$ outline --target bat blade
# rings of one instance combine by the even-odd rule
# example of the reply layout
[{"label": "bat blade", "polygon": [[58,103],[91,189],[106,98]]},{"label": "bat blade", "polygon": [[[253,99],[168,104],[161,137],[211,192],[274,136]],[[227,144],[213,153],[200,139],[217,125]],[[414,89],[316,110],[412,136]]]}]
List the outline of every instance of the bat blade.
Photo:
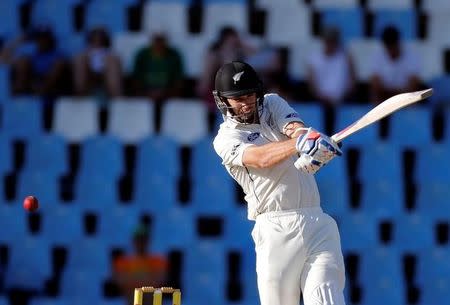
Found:
[{"label": "bat blade", "polygon": [[389,98],[378,105],[371,110],[359,119],[353,123],[342,130],[335,134],[331,137],[334,141],[339,142],[361,129],[366,127],[371,124],[378,121],[383,118],[400,109],[417,102],[422,100],[431,96],[434,90],[430,88],[425,90],[398,94]]}]

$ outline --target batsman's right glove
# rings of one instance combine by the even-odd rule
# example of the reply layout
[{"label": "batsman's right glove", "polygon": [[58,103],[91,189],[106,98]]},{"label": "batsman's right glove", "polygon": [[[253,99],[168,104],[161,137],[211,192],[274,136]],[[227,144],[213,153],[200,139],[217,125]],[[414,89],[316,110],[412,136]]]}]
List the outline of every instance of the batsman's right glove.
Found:
[{"label": "batsman's right glove", "polygon": [[335,157],[343,154],[337,143],[327,136],[312,128],[308,128],[306,133],[298,137],[296,144],[296,148],[300,155],[297,161],[294,163],[296,168],[308,174],[315,174],[321,167],[325,165]]}]

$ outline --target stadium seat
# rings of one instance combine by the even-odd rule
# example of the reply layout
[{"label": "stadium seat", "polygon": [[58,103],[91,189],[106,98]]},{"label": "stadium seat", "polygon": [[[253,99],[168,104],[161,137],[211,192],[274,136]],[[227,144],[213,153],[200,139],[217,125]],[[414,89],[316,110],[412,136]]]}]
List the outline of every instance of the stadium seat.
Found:
[{"label": "stadium seat", "polygon": [[[429,99],[429,100],[433,107],[440,106],[444,106],[450,104],[450,75],[441,75],[436,77],[430,81],[430,87],[434,88],[433,95]],[[450,133],[446,133],[446,137],[450,139]],[[447,111],[443,114],[448,116],[449,111]],[[446,131],[449,131],[448,127]]]},{"label": "stadium seat", "polygon": [[[419,40],[413,40],[406,43],[406,46],[411,49],[413,53],[417,54],[420,60],[420,66],[419,75],[422,81],[426,83],[430,83],[434,79],[445,74],[443,62],[443,58],[442,49],[438,46],[427,40],[423,41]],[[430,87],[435,88],[433,96],[429,98],[430,102],[434,97],[435,95],[439,95],[440,93],[437,88],[430,84]]]},{"label": "stadium seat", "polygon": [[161,173],[150,173],[143,176],[137,177],[134,193],[135,193],[134,199],[134,203],[139,211],[144,212],[157,213],[168,208],[178,201],[178,177],[171,176],[167,176]]},{"label": "stadium seat", "polygon": [[111,101],[109,108],[109,120],[107,129],[108,133],[119,138],[124,144],[136,144],[147,137],[153,134],[155,129],[154,122],[154,105],[152,101],[146,98],[116,98]]},{"label": "stadium seat", "polygon": [[394,237],[393,241],[399,249],[405,252],[416,252],[424,249],[428,249],[432,248],[434,244],[433,225],[429,217],[425,215],[422,215],[417,212],[401,215],[395,219],[394,232],[393,237]]},{"label": "stadium seat", "polygon": [[6,65],[4,65],[0,64],[0,105],[6,103],[8,99],[9,101],[10,95],[10,87],[11,89],[10,80],[10,68]]},{"label": "stadium seat", "polygon": [[177,40],[182,39],[187,35],[188,21],[188,5],[190,4],[185,1],[150,1],[145,3],[143,11],[142,28],[147,35],[148,39],[155,33],[159,33],[162,32],[166,34],[172,43],[176,42]]},{"label": "stadium seat", "polygon": [[22,172],[18,177],[16,198],[20,199],[24,198],[29,195],[33,195],[37,197],[43,207],[50,204],[50,206],[59,201],[59,181],[58,177],[51,173],[44,171],[31,171],[29,172]]},{"label": "stadium seat", "polygon": [[267,11],[266,38],[270,44],[288,47],[295,45],[295,42],[304,40],[311,37],[311,17],[310,12],[307,7],[297,0],[291,4],[285,3],[281,4],[277,3],[278,4]]},{"label": "stadium seat", "polygon": [[22,288],[40,291],[44,288],[45,282],[51,276],[52,270],[50,253],[50,249],[46,240],[33,236],[23,236],[19,241],[12,244],[10,248],[10,254],[9,263],[6,269],[5,276],[5,288],[9,289],[14,288]]},{"label": "stadium seat", "polygon": [[386,304],[399,305],[406,304],[406,289],[403,278],[402,267],[402,258],[401,254],[396,248],[382,247],[370,248],[363,251],[362,260],[360,267],[360,283],[363,287],[361,304],[371,305],[380,304]]},{"label": "stadium seat", "polygon": [[98,212],[101,212],[105,209],[110,208],[119,203],[117,181],[119,180],[113,177],[109,177],[99,173],[96,174],[92,173],[80,173],[77,178],[75,184],[75,203],[80,204],[80,207],[85,210],[87,209]]},{"label": "stadium seat", "polygon": [[[225,289],[226,268],[227,264],[226,259],[226,252],[221,242],[212,240],[201,240],[189,247],[185,253],[185,267],[182,273],[182,277],[184,285],[183,295],[188,299],[196,300],[200,304],[222,304],[225,299]],[[215,289],[209,289],[211,281],[215,283]]]},{"label": "stadium seat", "polygon": [[0,222],[4,228],[7,228],[7,230],[0,230],[0,243],[6,243],[10,244],[15,243],[23,238],[28,234],[27,221],[27,216],[20,207],[22,203],[18,201],[11,205],[4,204],[0,204]]},{"label": "stadium seat", "polygon": [[349,52],[352,57],[354,64],[356,77],[357,81],[366,82],[370,79],[373,68],[373,63],[371,59],[378,49],[381,48],[381,42],[377,39],[355,39],[349,42],[348,47]]},{"label": "stadium seat", "polygon": [[315,128],[316,130],[323,131],[325,126],[324,121],[324,116],[322,107],[318,103],[312,102],[307,104],[305,103],[301,103],[293,101],[289,103],[292,108],[298,113],[301,120],[308,126]]},{"label": "stadium seat", "polygon": [[165,176],[177,177],[181,174],[180,153],[180,146],[171,138],[161,135],[156,135],[158,136],[147,137],[137,146],[135,171],[137,179],[140,177],[144,177],[149,174],[161,174]]},{"label": "stadium seat", "polygon": [[[99,215],[98,230],[97,236],[105,242],[107,246],[120,247],[126,249],[130,249],[132,246],[132,235],[137,226],[140,215],[139,211],[132,206],[118,205],[105,210]],[[120,225],[120,229],[116,228],[119,223]]]},{"label": "stadium seat", "polygon": [[89,270],[99,275],[104,276],[108,275],[110,271],[110,248],[108,247],[103,239],[91,237],[84,237],[69,245],[69,248],[66,269],[67,272],[77,270]]},{"label": "stadium seat", "polygon": [[41,236],[47,240],[50,245],[63,245],[68,246],[83,237],[83,229],[82,216],[79,207],[75,205],[64,204],[60,202],[58,202],[51,208],[46,209],[46,213],[42,213],[41,231],[40,232]]},{"label": "stadium seat", "polygon": [[364,183],[370,183],[374,181],[394,181],[394,183],[399,183],[403,178],[403,166],[402,151],[397,147],[381,141],[375,143],[370,146],[363,147],[360,151],[359,169],[357,174],[360,181]]},{"label": "stadium seat", "polygon": [[206,136],[208,130],[207,123],[207,109],[205,104],[199,99],[182,99],[172,98],[167,101],[163,107],[162,113],[161,134],[172,138],[182,145],[191,145]]},{"label": "stadium seat", "polygon": [[373,10],[380,9],[413,9],[414,5],[414,1],[412,0],[368,0],[368,5],[369,9]]},{"label": "stadium seat", "polygon": [[[371,105],[342,105],[338,108],[337,106],[335,128],[335,132],[342,130],[360,118],[374,107]],[[361,148],[367,145],[371,145],[375,144],[378,140],[378,124],[374,124],[362,130],[361,130],[354,134],[349,138],[345,140],[345,147],[354,147]]]},{"label": "stadium seat", "polygon": [[416,278],[417,283],[421,288],[421,300],[422,304],[444,304],[443,301],[450,298],[450,291],[449,289],[450,285],[448,273],[450,275],[450,262],[448,258],[450,255],[450,248],[446,247],[433,247],[424,249],[418,253],[418,258]]},{"label": "stadium seat", "polygon": [[158,252],[167,252],[174,249],[178,249],[184,251],[191,247],[196,236],[194,222],[194,218],[190,209],[182,207],[175,206],[167,211],[163,211],[160,213],[155,213],[152,226],[152,250]]},{"label": "stadium seat", "polygon": [[200,77],[203,71],[204,67],[206,52],[209,48],[210,42],[205,35],[201,34],[190,34],[182,38],[175,40],[171,40],[171,42],[179,51],[183,57],[183,63],[186,75],[196,79]]},{"label": "stadium seat", "polygon": [[377,227],[377,220],[373,216],[360,211],[356,211],[348,214],[345,218],[338,222],[338,224],[340,231],[342,250],[345,252],[358,252],[368,248],[371,249],[378,245]]},{"label": "stadium seat", "polygon": [[415,208],[418,213],[426,213],[430,218],[435,219],[440,219],[444,217],[450,213],[450,202],[449,200],[450,196],[449,179],[445,180],[438,180],[422,181],[417,184],[417,192],[415,204]]},{"label": "stadium seat", "polygon": [[211,41],[217,37],[222,27],[231,25],[239,32],[244,34],[248,33],[248,19],[247,4],[244,2],[239,3],[239,2],[234,1],[232,2],[215,2],[205,3],[204,7],[202,32],[206,35],[207,39]]},{"label": "stadium seat", "polygon": [[148,34],[143,32],[122,32],[116,34],[112,36],[112,47],[115,53],[119,56],[125,75],[131,74],[133,70],[134,59],[135,55],[140,48],[148,45],[150,41],[150,38]]},{"label": "stadium seat", "polygon": [[66,138],[70,142],[80,142],[89,137],[99,133],[99,126],[98,117],[99,107],[94,98],[63,97],[56,101],[53,123],[53,132],[61,135]]},{"label": "stadium seat", "polygon": [[27,142],[26,156],[22,171],[25,172],[45,172],[45,174],[52,175],[58,177],[64,174],[68,169],[68,158],[66,142],[61,136],[53,134],[45,134],[38,137],[34,137]]},{"label": "stadium seat", "polygon": [[311,55],[317,52],[322,46],[321,40],[314,38],[305,38],[292,43],[289,49],[289,61],[288,70],[289,74],[293,79],[297,81],[301,80],[305,81],[307,77],[307,64]]},{"label": "stadium seat", "polygon": [[83,299],[87,304],[86,300],[97,299],[101,299],[103,295],[103,286],[106,279],[106,274],[98,271],[96,269],[84,268],[78,269],[71,269],[63,273],[61,280],[61,286],[60,290],[62,295],[66,297],[71,297],[80,298],[81,295]]},{"label": "stadium seat", "polygon": [[19,6],[16,0],[5,0],[0,2],[0,17],[2,21],[0,24],[0,37],[8,39],[12,38],[19,32],[20,26],[20,15]]},{"label": "stadium seat", "polygon": [[29,304],[32,305],[63,305],[67,304],[65,299],[58,297],[48,297],[38,296],[40,297],[35,297],[31,298]]},{"label": "stadium seat", "polygon": [[72,34],[74,32],[73,25],[75,1],[71,0],[42,0],[37,2],[32,6],[31,15],[31,22],[33,26],[38,26],[43,25],[50,26],[55,33],[59,37],[57,38]]},{"label": "stadium seat", "polygon": [[124,170],[124,154],[122,145],[118,139],[109,135],[99,136],[91,137],[83,142],[80,156],[79,173],[89,175],[103,175],[112,179],[118,179],[122,174]]},{"label": "stadium seat", "polygon": [[228,215],[224,220],[225,225],[224,228],[224,243],[227,248],[235,250],[243,250],[252,249],[254,246],[253,240],[251,235],[255,222],[251,221],[247,218],[247,210],[246,205],[241,205],[243,207],[235,208],[233,213]]},{"label": "stadium seat", "polygon": [[343,44],[346,45],[350,41],[354,39],[362,38],[364,35],[364,28],[363,11],[359,8],[345,8],[325,9],[321,11],[321,16],[322,28],[331,27],[337,27],[340,32],[340,37]]},{"label": "stadium seat", "polygon": [[[21,97],[16,97],[9,102],[3,105],[3,129],[6,135],[14,139],[28,140],[40,135],[43,133],[42,122],[42,104],[38,97],[28,97],[25,96]],[[27,124],[22,123],[27,121]]]},{"label": "stadium seat", "polygon": [[0,134],[0,177],[2,177],[13,169],[13,162],[14,158],[13,153],[12,146],[9,140],[2,134]]},{"label": "stadium seat", "polygon": [[448,157],[450,146],[446,143],[437,143],[435,142],[428,146],[424,146],[419,148],[416,152],[416,158],[414,175],[414,179],[418,184],[437,181],[444,182],[450,182],[450,165],[448,161]]},{"label": "stadium seat", "polygon": [[[447,7],[439,9],[439,7],[437,7],[431,11],[428,12],[428,41],[434,44],[439,47],[445,48],[449,45],[450,41],[450,36],[444,31],[441,30],[444,28],[448,28],[450,25],[450,20],[448,17],[450,13],[450,9],[447,2]],[[434,5],[434,0],[432,6]]]},{"label": "stadium seat", "polygon": [[314,8],[319,10],[320,11],[327,9],[334,9],[338,8],[340,9],[355,8],[359,5],[358,4],[357,0],[341,0],[338,2],[334,0],[314,0],[312,3]]},{"label": "stadium seat", "polygon": [[89,30],[96,27],[101,26],[106,28],[109,32],[109,33],[113,34],[127,30],[127,3],[120,1],[98,0],[94,0],[89,2],[86,7],[85,24],[85,30]]},{"label": "stadium seat", "polygon": [[419,148],[428,145],[432,142],[432,127],[431,110],[424,106],[413,106],[394,113],[390,116],[390,124],[388,141],[393,145],[397,145],[401,147],[414,148]]},{"label": "stadium seat", "polygon": [[370,180],[363,183],[361,191],[360,204],[360,209],[364,211],[369,215],[373,215],[375,217],[396,217],[405,212],[404,204],[405,202],[403,180],[398,179],[381,178],[377,180]]},{"label": "stadium seat", "polygon": [[401,39],[407,41],[416,39],[417,35],[416,34],[417,23],[416,16],[416,11],[412,9],[379,9],[374,11],[374,31],[375,37],[381,37],[384,28],[389,25],[393,25],[399,30]]},{"label": "stadium seat", "polygon": [[422,5],[423,10],[428,13],[441,12],[449,11],[450,9],[450,2],[449,2],[446,0],[434,0],[432,1],[424,1]]}]

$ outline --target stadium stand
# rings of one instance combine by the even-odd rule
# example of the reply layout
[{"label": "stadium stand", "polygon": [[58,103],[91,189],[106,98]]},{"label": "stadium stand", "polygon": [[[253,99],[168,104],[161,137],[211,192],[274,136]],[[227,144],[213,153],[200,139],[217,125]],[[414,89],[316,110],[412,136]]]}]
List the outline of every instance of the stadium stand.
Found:
[{"label": "stadium stand", "polygon": [[[306,63],[310,55],[322,47],[319,37],[324,26],[337,25],[355,64],[358,92],[334,111],[334,131],[344,128],[375,106],[369,103],[372,55],[380,46],[380,34],[386,25],[395,24],[400,31],[405,44],[421,57],[421,87],[434,87],[434,95],[427,101],[394,114],[388,119],[384,136],[381,124],[375,124],[344,141],[344,157],[331,163],[316,175],[323,209],[335,218],[339,226],[343,255],[357,260],[357,264],[347,263],[346,303],[352,305],[447,305],[450,298],[450,170],[448,158],[450,147],[450,68],[449,43],[450,1],[374,0],[253,0],[1,0],[0,6],[0,197],[0,305],[74,305],[91,303],[116,305],[125,303],[106,282],[111,278],[111,260],[114,254],[130,250],[132,233],[141,219],[148,219],[152,229],[151,250],[168,256],[172,268],[168,285],[180,287],[185,305],[250,305],[258,302],[252,222],[248,220],[244,200],[234,181],[224,169],[212,145],[214,135],[208,128],[208,107],[197,94],[197,80],[202,76],[206,54],[222,25],[233,25],[252,45],[274,47],[280,52],[289,102],[305,122],[322,131],[327,125],[325,110],[308,95]],[[50,26],[57,34],[59,45],[69,59],[84,49],[87,30],[102,24],[111,32],[111,48],[119,56],[123,71],[124,95],[113,99],[102,96],[75,96],[70,90],[61,96],[15,95],[12,62],[29,51],[29,45],[8,54],[8,47],[19,41],[26,41],[38,26]],[[152,34],[164,32],[183,57],[186,83],[181,96],[173,96],[159,105],[145,96],[134,96],[131,73],[135,52],[149,42]],[[22,208],[22,198],[32,194],[39,198],[41,208],[36,212],[26,214]],[[68,176],[72,180],[73,196],[66,197]],[[216,130],[222,119],[218,114],[213,125]],[[54,254],[60,250],[67,255],[64,259]],[[18,289],[21,302],[16,301]]]}]

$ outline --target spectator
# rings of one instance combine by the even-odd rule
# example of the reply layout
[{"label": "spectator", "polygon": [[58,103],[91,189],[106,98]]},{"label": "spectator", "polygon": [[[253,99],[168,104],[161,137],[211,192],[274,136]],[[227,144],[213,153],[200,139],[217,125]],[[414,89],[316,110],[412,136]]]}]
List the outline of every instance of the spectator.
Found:
[{"label": "spectator", "polygon": [[136,95],[148,96],[156,102],[161,102],[172,96],[180,96],[182,92],[184,75],[183,59],[175,48],[169,46],[165,35],[161,33],[157,33],[152,37],[151,44],[137,51],[134,61],[134,66],[131,77],[134,84],[134,90]]},{"label": "spectator", "polygon": [[126,297],[128,301],[127,304],[132,304],[134,289],[135,287],[149,286],[160,287],[167,286],[168,274],[168,262],[165,257],[148,253],[149,251],[150,233],[147,225],[143,224],[138,226],[133,234],[134,253],[132,254],[121,256],[114,260],[113,265],[113,271],[114,281],[118,286],[122,295]]},{"label": "spectator", "polygon": [[325,29],[322,36],[323,45],[319,52],[314,52],[307,63],[307,71],[308,85],[311,93],[314,100],[321,102],[325,107],[334,107],[342,103],[351,95],[354,88],[355,80],[355,74],[353,62],[350,56],[342,46],[340,40],[340,34],[337,28],[331,27]]},{"label": "spectator", "polygon": [[350,56],[341,44],[339,30],[333,27],[329,27],[324,30],[322,37],[323,44],[321,49],[311,55],[307,64],[307,74],[309,91],[313,99],[320,102],[323,106],[325,111],[325,132],[331,134],[334,130],[335,111],[337,106],[345,102],[353,93],[355,82],[355,72],[353,62]]},{"label": "spectator", "polygon": [[62,52],[57,48],[57,42],[52,30],[47,27],[40,27],[23,37],[19,38],[4,50],[3,59],[12,65],[12,71],[13,75],[12,79],[13,93],[18,94],[34,94],[39,95],[45,98],[52,99],[59,95],[67,93],[70,86],[70,80],[67,76],[69,67],[66,59]]},{"label": "spectator", "polygon": [[120,60],[117,55],[112,52],[110,48],[110,37],[107,31],[102,27],[91,29],[87,36],[87,49],[74,57],[73,64],[73,69],[74,87],[76,95],[88,95],[98,93],[110,97],[114,97],[122,95],[122,70]]},{"label": "spectator", "polygon": [[243,60],[255,53],[255,48],[248,43],[242,40],[238,32],[233,27],[226,26],[221,29],[217,40],[213,42],[208,51],[205,60],[203,71],[199,78],[197,86],[197,94],[204,100],[208,107],[210,116],[210,125],[212,125],[216,115],[216,106],[213,97],[211,93],[214,88],[214,78],[217,71],[223,64],[235,60]]},{"label": "spectator", "polygon": [[382,38],[383,48],[374,54],[373,59],[373,72],[371,78],[371,100],[375,103],[379,103],[388,98],[394,95],[402,92],[419,90],[420,85],[419,72],[420,66],[418,56],[409,49],[402,45],[399,31],[393,26],[387,26],[382,33]]}]

